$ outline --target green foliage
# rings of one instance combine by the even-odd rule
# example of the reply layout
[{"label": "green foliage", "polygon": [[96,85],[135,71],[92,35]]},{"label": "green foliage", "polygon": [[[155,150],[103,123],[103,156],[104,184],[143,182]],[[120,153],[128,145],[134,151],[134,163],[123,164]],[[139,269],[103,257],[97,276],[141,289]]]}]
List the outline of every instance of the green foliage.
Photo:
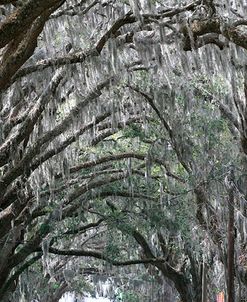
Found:
[{"label": "green foliage", "polygon": [[122,134],[124,138],[134,138],[139,137],[142,141],[145,137],[145,134],[143,130],[140,125],[132,124],[131,125],[123,130],[122,129]]},{"label": "green foliage", "polygon": [[150,227],[156,229],[158,229],[165,224],[165,222],[166,218],[167,218],[159,205],[154,205],[151,207],[149,207],[148,212],[148,216],[150,223]]},{"label": "green foliage", "polygon": [[117,243],[115,243],[113,238],[110,238],[112,239],[107,242],[104,250],[103,253],[107,258],[110,262],[117,259],[119,257],[120,253],[120,249]]},{"label": "green foliage", "polygon": [[142,301],[139,299],[141,298],[140,295],[139,295],[135,292],[130,290],[122,291],[120,290],[116,296],[116,301],[121,302],[138,302]]},{"label": "green foliage", "polygon": [[40,234],[42,236],[46,235],[49,231],[50,231],[51,227],[50,225],[46,223],[42,223],[39,228]]},{"label": "green foliage", "polygon": [[58,282],[53,282],[51,285],[52,289],[56,290],[57,289],[61,286],[60,285]]}]

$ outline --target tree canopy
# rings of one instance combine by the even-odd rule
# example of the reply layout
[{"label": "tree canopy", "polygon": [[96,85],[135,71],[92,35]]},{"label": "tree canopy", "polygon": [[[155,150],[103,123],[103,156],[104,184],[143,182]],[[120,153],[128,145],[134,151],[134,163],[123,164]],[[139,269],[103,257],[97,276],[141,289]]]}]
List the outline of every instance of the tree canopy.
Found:
[{"label": "tree canopy", "polygon": [[99,285],[107,280],[111,283],[110,296],[118,286],[124,301],[162,301],[205,302],[224,290],[229,302],[247,299],[247,191],[246,187],[247,155],[247,5],[245,1],[211,0],[185,1],[131,0],[0,0],[0,253],[0,301],[58,301],[65,292],[74,291],[78,294],[103,291]]}]

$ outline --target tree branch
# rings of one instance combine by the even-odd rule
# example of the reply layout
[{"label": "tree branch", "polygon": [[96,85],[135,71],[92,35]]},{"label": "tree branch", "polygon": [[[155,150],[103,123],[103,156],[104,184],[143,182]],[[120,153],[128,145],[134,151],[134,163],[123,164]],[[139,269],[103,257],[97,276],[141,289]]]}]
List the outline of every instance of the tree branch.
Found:
[{"label": "tree branch", "polygon": [[[42,31],[45,24],[50,14],[55,10],[56,10],[59,5],[56,5],[49,9],[44,11],[34,22],[29,30],[24,34],[20,35],[19,40],[17,39],[12,40],[9,44],[2,59],[2,65],[0,69],[0,90],[5,89],[10,83],[11,78],[22,65],[30,58],[34,51],[37,45],[37,39],[39,35]],[[16,43],[20,44],[16,47],[15,45]]]},{"label": "tree branch", "polygon": [[[62,0],[30,0],[20,8],[15,10],[11,15],[7,17],[7,18],[0,26],[0,48],[2,48],[19,35],[27,30],[31,25],[34,20],[46,10],[56,5],[60,6],[66,1]],[[4,2],[7,0],[3,0]]]},{"label": "tree branch", "polygon": [[9,137],[0,147],[0,166],[2,166],[9,161],[10,153],[17,149],[17,145],[31,133],[35,124],[42,113],[45,109],[45,107],[50,100],[50,97],[55,91],[62,79],[64,71],[62,70],[58,70],[52,79],[51,82],[41,95],[37,101],[34,105],[29,114],[18,131],[14,135]]},{"label": "tree branch", "polygon": [[[152,263],[161,263],[165,261],[165,259],[161,258],[148,258],[132,260],[120,261],[113,260],[109,258],[108,258],[102,253],[96,251],[90,250],[61,250],[54,248],[50,247],[49,250],[50,253],[58,255],[71,256],[76,256],[91,257],[109,262],[113,265],[116,266],[125,266],[137,264]],[[37,251],[41,251],[40,247]]]}]

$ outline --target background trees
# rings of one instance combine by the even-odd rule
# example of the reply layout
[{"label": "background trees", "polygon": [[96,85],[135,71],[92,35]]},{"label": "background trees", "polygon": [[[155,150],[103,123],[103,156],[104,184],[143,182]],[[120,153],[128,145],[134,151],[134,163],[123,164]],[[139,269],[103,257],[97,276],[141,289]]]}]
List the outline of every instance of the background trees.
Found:
[{"label": "background trees", "polygon": [[[86,271],[102,269],[102,262],[119,267],[143,263],[146,271],[157,286],[156,297],[164,298],[164,290],[170,285],[173,302],[177,293],[183,301],[201,301],[202,289],[202,267],[207,267],[206,282],[210,299],[215,291],[224,289],[224,281],[228,280],[228,288],[238,288],[238,297],[243,296],[246,284],[246,109],[247,85],[246,70],[246,4],[239,2],[195,1],[191,3],[148,1],[30,1],[0,1],[2,15],[0,29],[1,64],[0,71],[1,104],[0,189],[0,238],[0,293],[1,301],[10,301],[21,296],[56,301],[66,291],[84,288],[79,277]],[[229,235],[235,231],[235,249],[234,278],[228,275],[233,254],[227,253],[227,236],[228,208],[236,220],[229,229]],[[48,285],[44,294],[39,274],[41,262]],[[40,283],[40,288],[32,288],[27,272]],[[88,268],[83,265],[86,256],[100,261],[87,262]],[[226,277],[219,278],[225,266]]]}]

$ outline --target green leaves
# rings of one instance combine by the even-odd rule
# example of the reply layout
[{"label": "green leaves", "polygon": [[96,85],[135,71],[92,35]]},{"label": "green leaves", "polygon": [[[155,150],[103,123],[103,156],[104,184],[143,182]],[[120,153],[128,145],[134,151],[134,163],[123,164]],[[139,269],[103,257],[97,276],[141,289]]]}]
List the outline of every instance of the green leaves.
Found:
[{"label": "green leaves", "polygon": [[120,252],[121,252],[119,247],[117,243],[114,242],[114,238],[110,238],[112,239],[107,242],[104,250],[103,253],[108,260],[108,261],[112,262],[111,261],[115,260],[120,256]]},{"label": "green leaves", "polygon": [[121,290],[117,293],[116,297],[116,301],[121,302],[141,302],[140,298],[141,300],[140,294],[137,293],[133,291],[129,290],[121,291]]},{"label": "green leaves", "polygon": [[46,223],[42,223],[39,228],[40,235],[43,236],[47,234],[47,232],[48,234],[51,228],[50,224]]},{"label": "green leaves", "polygon": [[141,140],[145,138],[145,134],[143,130],[140,125],[135,124],[131,124],[131,125],[123,130],[122,131],[123,136],[127,138],[134,138],[139,137]]}]

